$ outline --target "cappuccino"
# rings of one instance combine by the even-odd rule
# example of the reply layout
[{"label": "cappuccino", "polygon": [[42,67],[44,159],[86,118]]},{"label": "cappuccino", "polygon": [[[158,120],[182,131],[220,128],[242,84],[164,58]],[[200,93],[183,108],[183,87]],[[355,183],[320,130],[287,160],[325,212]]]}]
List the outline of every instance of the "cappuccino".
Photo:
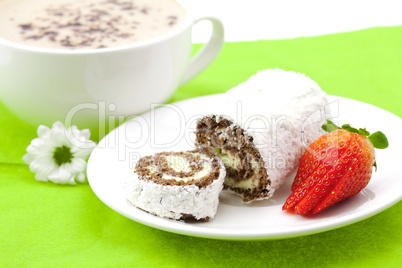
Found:
[{"label": "cappuccino", "polygon": [[175,0],[0,0],[0,38],[27,45],[46,48],[65,49],[93,49],[120,46],[148,40],[166,33],[170,31],[184,20],[185,11]]}]

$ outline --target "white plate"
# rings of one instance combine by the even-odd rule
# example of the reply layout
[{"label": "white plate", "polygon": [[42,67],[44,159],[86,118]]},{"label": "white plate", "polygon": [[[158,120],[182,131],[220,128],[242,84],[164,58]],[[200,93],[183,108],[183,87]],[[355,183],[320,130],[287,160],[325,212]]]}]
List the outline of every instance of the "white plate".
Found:
[{"label": "white plate", "polygon": [[249,205],[242,204],[237,196],[221,194],[218,212],[212,221],[205,223],[188,223],[160,218],[133,207],[125,200],[123,192],[123,181],[132,174],[134,166],[139,157],[161,151],[175,151],[192,149],[193,134],[195,119],[202,115],[219,111],[222,95],[211,95],[191,99],[164,106],[124,123],[102,139],[89,158],[88,167],[88,180],[93,191],[105,204],[117,212],[133,220],[152,227],[180,234],[220,239],[277,239],[311,234],[326,231],[353,223],[371,216],[391,206],[401,200],[402,178],[398,163],[402,149],[400,138],[402,131],[402,122],[400,118],[386,111],[371,105],[357,101],[340,97],[329,96],[335,107],[339,107],[338,117],[333,120],[343,124],[348,123],[356,127],[364,127],[373,132],[380,130],[386,134],[389,140],[390,147],[384,150],[376,150],[377,156],[378,171],[374,173],[369,184],[361,193],[350,199],[335,205],[311,218],[305,218],[295,214],[286,213],[280,209],[290,193],[291,178],[279,189],[271,199],[253,203]]}]

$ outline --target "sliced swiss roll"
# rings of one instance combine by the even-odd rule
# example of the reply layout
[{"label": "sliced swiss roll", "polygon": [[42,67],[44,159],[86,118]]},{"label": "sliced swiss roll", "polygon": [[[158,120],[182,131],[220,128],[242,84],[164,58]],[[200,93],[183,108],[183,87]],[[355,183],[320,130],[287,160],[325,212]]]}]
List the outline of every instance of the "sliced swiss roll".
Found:
[{"label": "sliced swiss roll", "polygon": [[141,158],[136,165],[133,178],[126,182],[126,195],[128,200],[136,207],[160,217],[164,217],[179,220],[184,220],[193,219],[199,221],[207,221],[213,218],[216,214],[219,201],[219,194],[223,187],[223,183],[226,172],[225,168],[221,160],[209,151],[201,149],[182,152],[163,152]]},{"label": "sliced swiss roll", "polygon": [[328,102],[326,93],[321,90],[318,84],[303,74],[276,69],[260,71],[245,82],[227,92],[224,96],[225,113],[205,116],[197,122],[196,135],[196,147],[204,148],[217,155],[222,161],[226,168],[226,177],[224,183],[224,188],[241,196],[244,202],[269,199],[298,166],[302,154],[309,144],[323,133],[321,126],[330,116],[327,106]]}]

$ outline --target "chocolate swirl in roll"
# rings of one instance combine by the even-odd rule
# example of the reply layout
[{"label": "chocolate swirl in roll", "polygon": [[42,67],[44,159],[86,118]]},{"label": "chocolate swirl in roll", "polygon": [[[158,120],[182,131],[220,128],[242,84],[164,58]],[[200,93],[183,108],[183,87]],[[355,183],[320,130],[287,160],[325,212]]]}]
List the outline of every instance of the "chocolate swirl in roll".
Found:
[{"label": "chocolate swirl in roll", "polygon": [[254,200],[257,196],[260,200],[269,196],[269,190],[267,189],[270,183],[267,171],[264,165],[264,162],[259,151],[253,143],[253,137],[249,136],[240,126],[236,125],[228,119],[219,117],[213,115],[204,117],[198,122],[196,136],[197,146],[208,148],[220,158],[226,167],[226,176],[224,185],[224,189],[229,189],[243,197],[243,201],[248,202]]},{"label": "chocolate swirl in roll", "polygon": [[138,161],[134,173],[135,177],[126,184],[126,191],[128,200],[135,206],[158,216],[176,219],[194,219],[200,221],[207,221],[213,218],[216,212],[219,201],[219,194],[222,189],[223,181],[226,171],[220,159],[210,152],[206,150],[192,150],[194,151],[176,152],[164,152],[149,156],[145,156]]}]

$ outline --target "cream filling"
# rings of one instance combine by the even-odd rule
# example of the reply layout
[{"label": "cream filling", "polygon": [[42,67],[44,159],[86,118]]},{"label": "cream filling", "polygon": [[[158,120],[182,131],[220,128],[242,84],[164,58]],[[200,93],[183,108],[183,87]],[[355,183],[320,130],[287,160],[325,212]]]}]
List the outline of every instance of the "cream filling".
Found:
[{"label": "cream filling", "polygon": [[226,177],[225,180],[225,184],[231,187],[233,187],[245,189],[252,189],[258,187],[259,183],[258,174],[260,169],[257,162],[256,162],[254,158],[251,162],[254,172],[254,174],[246,179],[240,180],[242,181],[237,181],[230,177]]},{"label": "cream filling", "polygon": [[[212,164],[209,158],[203,154],[194,154],[199,156],[202,163],[202,169],[198,172],[191,176],[181,178],[179,177],[173,176],[169,174],[163,174],[161,178],[168,180],[182,181],[186,183],[192,180],[196,181],[201,179],[207,175],[212,172]],[[165,157],[166,161],[173,170],[177,172],[183,172],[187,173],[192,171],[190,167],[190,163],[187,159],[180,156],[170,155]],[[152,173],[155,172],[154,166],[149,168],[151,174]]]},{"label": "cream filling", "polygon": [[228,151],[223,148],[215,148],[214,151],[214,153],[216,153],[224,164],[226,166],[235,169],[239,168],[241,163],[240,159],[234,155],[231,151]]},{"label": "cream filling", "polygon": [[230,177],[226,177],[225,179],[225,183],[227,186],[245,189],[252,189],[258,187],[259,182],[258,179],[254,178],[257,176],[252,176],[245,180],[239,181],[237,181]]},{"label": "cream filling", "polygon": [[[254,171],[253,175],[247,178],[240,181],[233,179],[235,178],[227,177],[225,179],[225,184],[230,187],[233,187],[247,189],[252,189],[258,187],[259,181],[258,175],[260,171],[259,163],[253,157],[250,163]],[[211,151],[217,155],[221,159],[225,166],[230,168],[237,169],[241,167],[241,160],[237,157],[230,151],[226,150],[223,148],[213,148]]]},{"label": "cream filling", "polygon": [[174,155],[168,155],[170,156],[165,156],[165,158],[169,165],[174,171],[179,172],[191,172],[190,164],[187,159],[180,156]]}]

